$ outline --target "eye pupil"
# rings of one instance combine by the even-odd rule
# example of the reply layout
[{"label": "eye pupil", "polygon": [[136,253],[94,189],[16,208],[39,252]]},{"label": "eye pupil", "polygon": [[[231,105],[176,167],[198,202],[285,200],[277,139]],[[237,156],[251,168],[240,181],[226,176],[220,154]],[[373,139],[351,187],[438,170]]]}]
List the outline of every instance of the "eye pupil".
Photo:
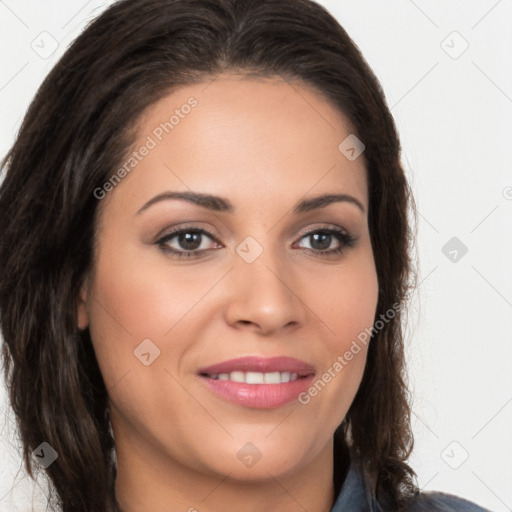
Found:
[{"label": "eye pupil", "polygon": [[[311,245],[314,249],[319,250],[324,250],[328,249],[331,243],[331,237],[333,236],[327,233],[316,233],[311,235],[312,239],[312,241]],[[319,244],[316,243],[319,242]]]},{"label": "eye pupil", "polygon": [[185,232],[178,235],[179,246],[180,245],[182,249],[187,250],[187,251],[197,249],[201,244],[201,233],[195,232]]}]

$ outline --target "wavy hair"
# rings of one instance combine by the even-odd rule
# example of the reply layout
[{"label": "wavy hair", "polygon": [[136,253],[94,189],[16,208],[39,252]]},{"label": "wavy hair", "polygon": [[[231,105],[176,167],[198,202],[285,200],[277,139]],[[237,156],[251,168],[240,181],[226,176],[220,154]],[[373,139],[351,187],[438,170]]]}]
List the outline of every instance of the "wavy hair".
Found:
[{"label": "wavy hair", "polygon": [[360,460],[375,487],[378,499],[395,509],[404,505],[417,490],[414,472],[407,463],[413,444],[410,423],[410,398],[405,379],[402,312],[411,287],[411,231],[407,215],[413,202],[400,160],[400,146],[397,131],[378,80],[347,33],[326,9],[311,0],[125,0],[116,2],[85,28],[46,77],[27,111],[15,142],[2,163],[3,184],[0,189],[0,325],[4,340],[2,348],[4,375],[23,448],[24,464],[29,475],[33,477],[32,451],[45,440],[58,452],[58,460],[45,469],[63,512],[119,512],[114,491],[116,472],[115,450],[107,405],[107,391],[93,351],[89,332],[77,329],[76,307],[80,284],[91,267],[99,202],[94,193],[124,160],[135,140],[137,122],[146,109],[177,87],[207,81],[224,72],[231,71],[251,77],[278,77],[310,86],[350,120],[355,133],[364,142],[369,194],[369,226],[379,286],[376,320],[395,306],[396,315],[371,337],[363,379],[349,411],[335,433],[334,480],[339,491],[341,459],[349,452]]}]

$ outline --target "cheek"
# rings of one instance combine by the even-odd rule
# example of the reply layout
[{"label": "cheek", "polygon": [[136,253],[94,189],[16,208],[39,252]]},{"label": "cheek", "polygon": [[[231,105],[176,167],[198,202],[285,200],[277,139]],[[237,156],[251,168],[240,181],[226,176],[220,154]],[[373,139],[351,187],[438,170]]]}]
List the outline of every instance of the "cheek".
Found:
[{"label": "cheek", "polygon": [[[136,358],[134,352],[144,340],[150,339],[162,356],[151,367],[159,366],[170,357],[168,340],[172,339],[172,355],[188,350],[189,339],[185,336],[181,341],[179,335],[184,327],[194,332],[189,323],[199,304],[203,313],[208,301],[202,299],[218,280],[218,274],[209,266],[188,266],[171,265],[168,260],[152,248],[141,250],[123,246],[113,235],[110,244],[105,244],[97,259],[96,268],[89,292],[88,309],[90,333],[100,368],[107,384],[114,385],[127,371],[138,372],[144,368]],[[123,247],[118,251],[114,247]]]},{"label": "cheek", "polygon": [[[334,424],[340,423],[358,389],[364,371],[371,330],[374,324],[376,310],[378,299],[378,282],[373,257],[369,251],[347,261],[346,267],[338,269],[322,279],[315,281],[317,285],[323,283],[323,293],[319,293],[319,288],[312,288],[310,292],[311,301],[322,323],[327,327],[330,334],[323,339],[324,343],[317,348],[317,352],[321,354],[323,365],[314,384],[300,402],[327,411],[339,411],[333,417]],[[322,400],[315,399],[321,394]]]},{"label": "cheek", "polygon": [[320,318],[330,330],[331,336],[328,344],[331,351],[344,351],[357,336],[367,328],[371,328],[374,321],[378,299],[378,282],[373,257],[369,250],[356,255],[338,268],[335,272],[331,271],[315,280],[315,286],[311,288],[309,294],[314,297],[311,301]]},{"label": "cheek", "polygon": [[149,338],[161,339],[180,322],[201,298],[215,281],[211,271],[206,272],[197,267],[193,269],[170,265],[164,257],[149,249],[137,254],[124,253],[115,259],[106,257],[99,259],[91,294],[97,301],[91,300],[94,311],[92,316],[110,324],[114,323],[113,328],[122,331],[134,341]]}]

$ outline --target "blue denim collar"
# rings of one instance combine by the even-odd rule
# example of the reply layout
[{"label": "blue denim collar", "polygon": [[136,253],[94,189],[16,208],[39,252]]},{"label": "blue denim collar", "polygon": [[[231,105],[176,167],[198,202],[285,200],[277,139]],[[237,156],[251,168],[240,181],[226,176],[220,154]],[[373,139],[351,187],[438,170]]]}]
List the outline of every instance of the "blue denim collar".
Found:
[{"label": "blue denim collar", "polygon": [[[383,508],[377,501],[366,473],[362,469],[360,465],[352,462],[340,492],[333,507],[330,512],[383,512]],[[404,510],[411,512],[429,512],[434,510],[441,512],[488,512],[490,511],[474,503],[454,495],[438,492],[431,491],[419,493],[409,504]]]},{"label": "blue denim collar", "polygon": [[350,467],[340,492],[333,507],[330,512],[382,512],[381,508],[377,502],[363,473],[357,464],[352,463]]}]

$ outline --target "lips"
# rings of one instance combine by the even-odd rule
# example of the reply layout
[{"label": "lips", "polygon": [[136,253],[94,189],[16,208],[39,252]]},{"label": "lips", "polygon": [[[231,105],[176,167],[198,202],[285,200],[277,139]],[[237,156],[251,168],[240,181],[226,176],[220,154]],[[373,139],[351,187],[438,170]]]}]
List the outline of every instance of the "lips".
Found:
[{"label": "lips", "polygon": [[315,374],[315,370],[313,366],[303,361],[288,357],[281,357],[265,358],[252,356],[229,360],[218,364],[202,368],[198,371],[198,375],[211,391],[225,400],[247,407],[258,408],[275,408],[293,401],[302,392],[310,386]]},{"label": "lips", "polygon": [[233,372],[272,373],[278,372],[283,373],[297,374],[298,377],[304,377],[315,373],[314,367],[306,362],[293,358],[282,356],[279,357],[265,358],[254,356],[250,356],[226,361],[200,369],[198,373],[204,375],[209,375],[230,374]]}]

